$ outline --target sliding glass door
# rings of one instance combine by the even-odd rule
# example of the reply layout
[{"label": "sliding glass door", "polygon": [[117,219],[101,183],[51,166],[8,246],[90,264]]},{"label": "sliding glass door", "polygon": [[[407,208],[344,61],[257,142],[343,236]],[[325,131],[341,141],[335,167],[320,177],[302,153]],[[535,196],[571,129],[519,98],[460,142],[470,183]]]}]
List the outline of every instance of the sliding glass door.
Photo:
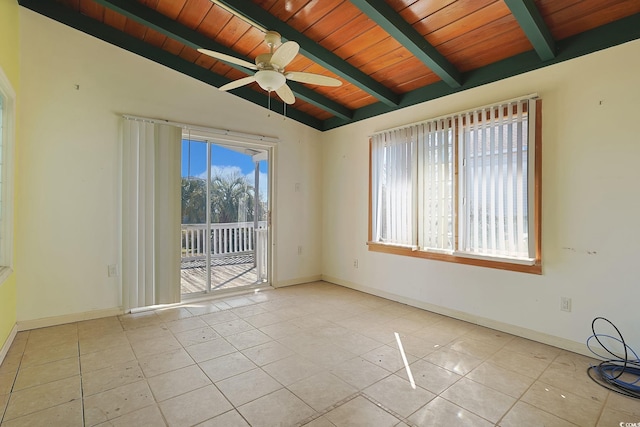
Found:
[{"label": "sliding glass door", "polygon": [[181,232],[181,291],[184,296],[263,285],[269,282],[268,224],[269,202],[269,148],[265,147],[226,143],[185,134],[182,141],[181,192],[182,219]]}]

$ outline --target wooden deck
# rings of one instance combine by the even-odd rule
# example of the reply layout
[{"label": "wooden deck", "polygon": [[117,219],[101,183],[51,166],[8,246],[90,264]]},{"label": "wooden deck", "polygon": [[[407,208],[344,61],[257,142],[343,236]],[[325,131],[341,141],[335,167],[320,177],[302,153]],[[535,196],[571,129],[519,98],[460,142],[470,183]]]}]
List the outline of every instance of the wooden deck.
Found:
[{"label": "wooden deck", "polygon": [[[238,287],[249,286],[257,284],[257,275],[254,263],[253,255],[237,255],[224,257],[212,258],[211,263],[211,283],[212,291],[219,290],[225,290]],[[197,260],[181,262],[181,292],[183,295],[204,292],[206,288],[207,279],[206,274],[206,260]]]}]

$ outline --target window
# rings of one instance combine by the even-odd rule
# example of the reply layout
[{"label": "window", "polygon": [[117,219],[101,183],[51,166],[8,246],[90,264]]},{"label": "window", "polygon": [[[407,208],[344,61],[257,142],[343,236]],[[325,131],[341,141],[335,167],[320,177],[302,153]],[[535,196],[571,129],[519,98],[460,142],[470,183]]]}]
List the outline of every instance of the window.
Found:
[{"label": "window", "polygon": [[520,99],[507,101],[465,112],[375,134],[371,141],[370,235],[369,240],[370,250],[541,274],[540,237],[540,185],[541,181],[540,150],[541,101],[532,96]]},{"label": "window", "polygon": [[13,178],[13,149],[15,110],[15,94],[8,79],[0,67],[0,284],[11,274],[13,244],[12,240],[13,232],[13,202],[12,198]]}]

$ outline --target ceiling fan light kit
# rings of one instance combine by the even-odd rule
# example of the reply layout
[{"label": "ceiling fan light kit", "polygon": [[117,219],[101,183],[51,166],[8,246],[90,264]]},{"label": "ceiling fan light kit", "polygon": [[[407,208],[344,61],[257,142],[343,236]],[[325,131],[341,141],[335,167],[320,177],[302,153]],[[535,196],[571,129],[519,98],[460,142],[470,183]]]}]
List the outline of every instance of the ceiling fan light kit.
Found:
[{"label": "ceiling fan light kit", "polygon": [[274,91],[287,104],[295,104],[295,96],[287,84],[287,80],[316,85],[336,87],[342,85],[341,81],[332,77],[306,72],[285,72],[285,67],[298,55],[299,45],[294,41],[287,41],[281,45],[281,35],[274,31],[266,31],[265,36],[265,42],[269,47],[269,52],[256,56],[255,65],[243,59],[218,52],[200,48],[199,52],[220,60],[244,67],[250,70],[258,70],[254,75],[239,79],[228,83],[220,87],[219,90],[227,91],[255,82],[264,90],[270,92]]},{"label": "ceiling fan light kit", "polygon": [[262,89],[266,91],[276,91],[286,83],[286,77],[282,73],[272,70],[260,70],[254,76],[255,80]]}]

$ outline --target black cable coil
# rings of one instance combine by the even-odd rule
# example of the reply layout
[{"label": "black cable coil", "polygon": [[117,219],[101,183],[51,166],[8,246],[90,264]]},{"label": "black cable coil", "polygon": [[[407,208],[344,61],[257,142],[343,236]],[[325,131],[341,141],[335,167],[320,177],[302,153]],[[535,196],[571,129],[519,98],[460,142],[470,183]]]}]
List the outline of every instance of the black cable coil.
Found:
[{"label": "black cable coil", "polygon": [[[604,360],[597,365],[590,366],[587,370],[589,377],[598,384],[614,392],[633,398],[640,399],[640,360],[634,350],[628,346],[618,328],[610,321],[603,317],[595,317],[592,322],[592,330],[593,334],[587,341],[587,346],[593,354]],[[595,323],[600,320],[609,323],[615,330],[618,335],[618,338],[609,335],[596,333],[595,328]],[[619,342],[624,349],[624,356],[617,355],[601,342],[600,338],[604,337]],[[609,355],[603,356],[594,351],[591,345],[591,339],[595,339],[602,349],[606,351]],[[635,359],[629,359],[629,353],[631,353]]]}]

